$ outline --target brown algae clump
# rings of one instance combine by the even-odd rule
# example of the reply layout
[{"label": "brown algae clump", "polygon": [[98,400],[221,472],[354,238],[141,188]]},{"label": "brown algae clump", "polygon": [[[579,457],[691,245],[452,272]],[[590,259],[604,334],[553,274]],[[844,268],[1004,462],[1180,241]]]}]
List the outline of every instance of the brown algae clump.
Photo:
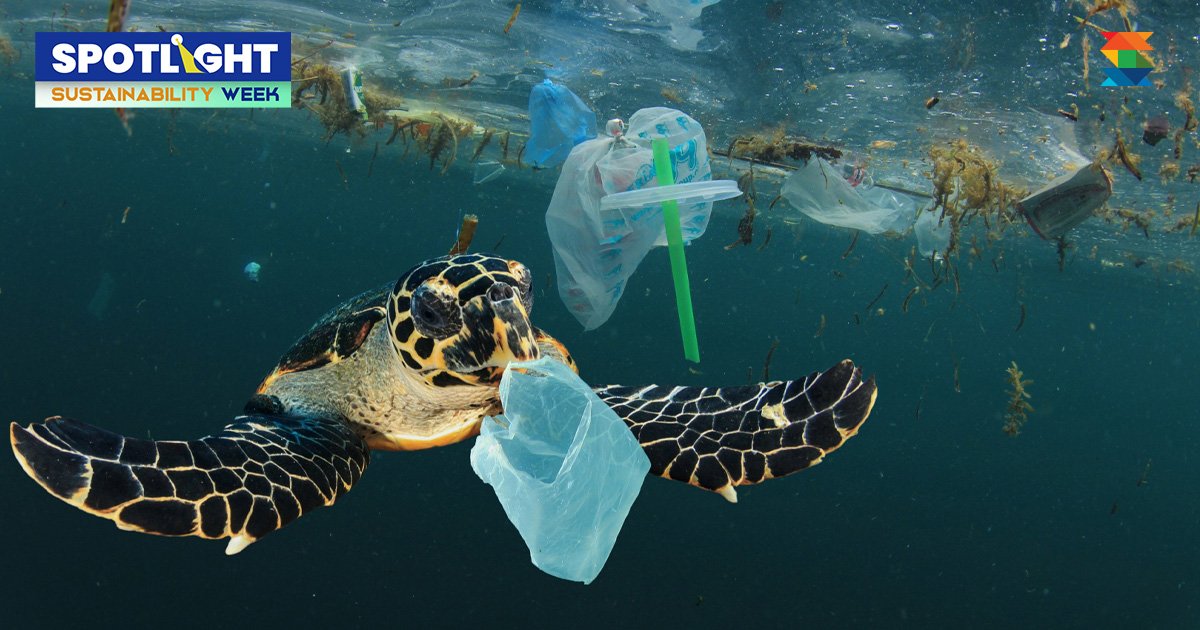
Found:
[{"label": "brown algae clump", "polygon": [[[328,64],[301,58],[293,61],[292,78],[293,85],[292,106],[307,109],[315,114],[326,130],[325,139],[327,140],[340,133],[350,134],[354,132],[365,134],[363,115],[351,108],[346,95],[341,71]],[[377,87],[373,86],[364,90],[362,99],[367,111],[368,119],[372,121],[383,121],[388,111],[400,109],[404,99],[386,93]]]},{"label": "brown algae clump", "polygon": [[3,60],[4,64],[8,66],[12,66],[20,59],[21,55],[20,51],[15,47],[10,38],[6,35],[0,34],[0,60]]},{"label": "brown algae clump", "polygon": [[944,144],[931,146],[929,154],[933,169],[928,173],[934,188],[932,212],[940,212],[939,222],[949,220],[951,224],[951,241],[947,253],[955,252],[959,237],[959,230],[977,217],[981,217],[990,231],[989,238],[997,238],[1007,225],[1020,220],[1012,205],[1027,192],[1004,182],[998,176],[998,164],[986,157],[980,149],[961,139]]},{"label": "brown algae clump", "polygon": [[1003,430],[1008,436],[1013,437],[1017,436],[1027,420],[1028,414],[1034,410],[1028,401],[1030,394],[1024,389],[1034,381],[1025,379],[1023,373],[1014,360],[1007,370],[1008,380],[1011,390],[1009,394],[1009,400],[1005,415]]},{"label": "brown algae clump", "polygon": [[[736,137],[730,144],[725,156],[732,158],[747,158],[754,161],[778,164],[788,159],[807,163],[814,154],[826,160],[833,161],[842,157],[841,151],[831,146],[820,145],[786,136],[782,128],[772,132]],[[718,155],[722,155],[718,152],[714,151]]]}]

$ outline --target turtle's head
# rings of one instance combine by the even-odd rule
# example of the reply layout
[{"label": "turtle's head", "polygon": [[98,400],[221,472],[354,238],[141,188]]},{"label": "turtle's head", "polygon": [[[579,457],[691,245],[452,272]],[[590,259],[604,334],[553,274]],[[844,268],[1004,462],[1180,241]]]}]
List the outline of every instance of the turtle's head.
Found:
[{"label": "turtle's head", "polygon": [[536,359],[539,355],[535,331],[529,319],[532,305],[531,273],[523,264],[490,255],[466,254],[438,258],[423,262],[404,274],[397,283],[389,300],[388,319],[392,342],[401,361],[417,377],[434,387],[466,385],[496,385],[509,362]]}]

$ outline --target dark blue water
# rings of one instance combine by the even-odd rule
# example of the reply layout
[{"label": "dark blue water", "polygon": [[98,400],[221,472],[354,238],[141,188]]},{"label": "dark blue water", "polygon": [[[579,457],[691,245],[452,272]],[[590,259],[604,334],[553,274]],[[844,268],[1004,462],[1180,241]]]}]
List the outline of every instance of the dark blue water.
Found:
[{"label": "dark blue water", "polygon": [[[298,114],[181,113],[168,148],[169,113],[143,112],[128,139],[110,111],[35,112],[25,84],[4,92],[0,120],[0,413],[5,421],[31,422],[59,413],[138,437],[188,438],[213,432],[234,415],[281,354],[327,308],[450,248],[461,212],[481,216],[475,247],[522,260],[535,271],[535,322],[568,345],[590,383],[737,384],[759,377],[773,339],[772,378],[797,377],[849,357],[878,379],[879,401],[859,436],[815,469],[740,491],[738,505],[671,481],[648,479],[603,574],[587,587],[539,573],[488,487],[471,472],[466,444],[423,452],[377,454],[362,482],[334,508],[317,511],[232,558],[220,543],[125,534],[52,498],[30,481],[11,458],[0,469],[0,537],[7,542],[0,590],[6,627],[331,625],[614,627],[1194,627],[1199,623],[1200,495],[1195,488],[1197,301],[1195,280],[1159,265],[1104,267],[1081,246],[1060,270],[1052,245],[1017,237],[960,264],[960,295],[948,284],[913,297],[905,314],[907,242],[863,237],[846,256],[850,235],[810,223],[796,230],[766,212],[754,248],[723,249],[735,237],[741,202],[719,204],[707,235],[688,250],[703,362],[691,373],[681,358],[666,251],[657,249],[644,261],[612,321],[586,335],[561,305],[548,275],[554,270],[543,221],[556,173],[523,174],[472,188],[468,169],[439,177],[422,161],[383,149],[367,179],[374,141],[320,143],[320,127]],[[1034,412],[1018,438],[1002,433],[1007,368],[1014,360],[1030,379]],[[251,259],[263,264],[260,283],[248,282],[240,270]],[[113,278],[107,304],[95,295],[105,273]],[[756,249],[768,224],[774,235],[765,250]],[[287,134],[267,116],[286,116]],[[865,307],[887,285],[870,316]]]}]

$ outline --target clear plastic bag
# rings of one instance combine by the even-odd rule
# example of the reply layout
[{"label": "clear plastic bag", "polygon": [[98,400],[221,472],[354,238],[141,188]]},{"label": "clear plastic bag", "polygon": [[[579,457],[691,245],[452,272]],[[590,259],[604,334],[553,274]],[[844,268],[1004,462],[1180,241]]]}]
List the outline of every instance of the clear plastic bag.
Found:
[{"label": "clear plastic bag", "polygon": [[927,258],[937,253],[939,259],[947,252],[951,238],[951,230],[950,217],[942,218],[941,210],[927,210],[920,213],[914,224],[914,229],[918,242],[918,247],[921,257]]},{"label": "clear plastic bag", "polygon": [[790,204],[809,217],[824,224],[865,231],[870,234],[889,232],[904,233],[913,222],[916,206],[910,197],[886,189],[865,184],[856,188],[843,178],[841,169],[820,158],[814,157],[804,166],[787,177],[781,191]]},{"label": "clear plastic bag", "polygon": [[597,133],[595,114],[576,95],[563,85],[555,84],[548,78],[532,88],[529,99],[529,114],[531,122],[531,133],[525,149],[525,159],[536,168],[550,168],[562,163],[577,144],[596,137]]},{"label": "clear plastic bag", "polygon": [[[704,131],[697,121],[677,110],[666,108],[642,108],[629,119],[626,133],[617,139],[607,134],[575,146],[563,166],[545,218],[553,250],[560,297],[585,329],[594,329],[609,319],[624,291],[626,283],[651,248],[666,245],[661,206],[601,209],[601,200],[607,195],[657,185],[651,143],[654,138],[667,138],[671,147],[671,159],[676,183],[710,181],[711,173]],[[682,233],[685,244],[702,235],[707,227],[712,208],[712,201],[679,203]]]},{"label": "clear plastic bag", "polygon": [[623,421],[567,365],[548,357],[536,361],[510,364],[502,377],[499,391],[505,415],[485,419],[471,454],[471,464],[477,475],[494,489],[507,514],[529,548],[532,562],[546,573],[565,579],[590,583],[602,570],[650,466],[649,459]]}]

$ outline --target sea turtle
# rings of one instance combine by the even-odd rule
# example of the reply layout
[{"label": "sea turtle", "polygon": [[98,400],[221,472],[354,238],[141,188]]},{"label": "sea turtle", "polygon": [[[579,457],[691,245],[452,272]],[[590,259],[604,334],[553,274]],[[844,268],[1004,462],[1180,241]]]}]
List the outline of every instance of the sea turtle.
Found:
[{"label": "sea turtle", "polygon": [[[509,362],[551,356],[577,369],[565,346],[530,323],[532,273],[523,264],[492,255],[467,254],[430,259],[413,267],[394,284],[359,294],[322,317],[283,357],[234,421],[213,435],[189,441],[158,441],[126,437],[71,419],[55,417],[24,427],[10,424],[12,449],[26,473],[53,495],[85,511],[114,521],[119,528],[158,535],[230,538],[225,553],[232,554],[316,507],[330,505],[360,479],[373,450],[414,450],[456,443],[476,434],[484,416],[501,413],[498,383]],[[847,359],[828,370],[799,379],[733,387],[601,386],[593,389],[627,424],[650,458],[652,473],[712,491],[736,502],[735,487],[787,475],[815,464],[856,433],[872,409],[877,388]]]}]

